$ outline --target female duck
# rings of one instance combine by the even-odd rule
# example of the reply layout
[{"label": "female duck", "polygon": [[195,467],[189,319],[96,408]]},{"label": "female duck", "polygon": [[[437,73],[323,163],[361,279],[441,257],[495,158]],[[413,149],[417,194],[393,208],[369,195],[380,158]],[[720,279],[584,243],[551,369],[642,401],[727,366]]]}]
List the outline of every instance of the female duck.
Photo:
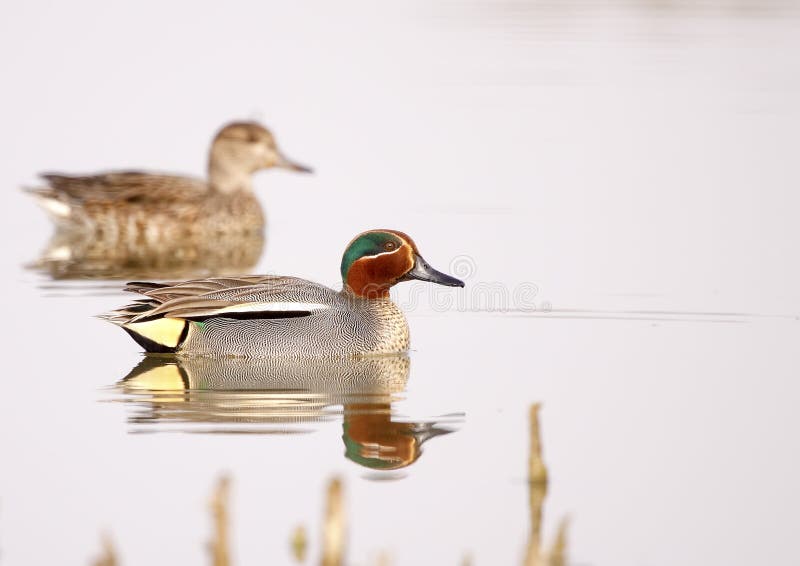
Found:
[{"label": "female duck", "polygon": [[389,288],[401,281],[414,279],[463,288],[464,282],[434,270],[421,256],[413,240],[402,232],[391,230],[372,230],[361,234],[351,241],[342,257],[341,270],[343,289],[339,291],[299,278],[279,276],[246,276],[235,278],[213,278],[176,283],[130,283],[126,289],[147,297],[102,317],[122,327],[149,352],[171,352],[188,355],[331,357],[405,352],[409,345],[409,332],[405,317],[389,297]]},{"label": "female duck", "polygon": [[29,190],[54,220],[59,229],[89,233],[108,240],[130,241],[139,244],[157,242],[172,238],[261,231],[264,224],[263,212],[252,190],[251,176],[258,170],[277,167],[303,172],[311,170],[286,159],[278,149],[271,133],[261,125],[251,122],[237,122],[226,125],[218,132],[212,143],[209,156],[207,180],[181,176],[128,171],[111,172],[86,176],[70,176],[59,174],[42,174],[49,186]]}]

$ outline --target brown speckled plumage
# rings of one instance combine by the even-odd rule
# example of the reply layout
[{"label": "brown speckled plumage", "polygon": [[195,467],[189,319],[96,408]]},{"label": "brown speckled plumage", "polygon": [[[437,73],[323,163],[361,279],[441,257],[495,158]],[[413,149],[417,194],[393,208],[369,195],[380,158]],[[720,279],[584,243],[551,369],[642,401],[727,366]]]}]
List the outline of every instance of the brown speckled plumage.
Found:
[{"label": "brown speckled plumage", "polygon": [[114,237],[89,236],[80,232],[60,230],[54,233],[46,248],[35,262],[30,263],[28,267],[46,274],[54,280],[85,279],[178,279],[190,277],[206,277],[214,275],[232,275],[250,272],[259,260],[264,244],[264,235],[259,232],[242,233],[226,232],[208,238],[201,234],[163,239],[148,237],[143,233],[132,233],[130,238]]},{"label": "brown speckled plumage", "polygon": [[49,185],[29,190],[50,214],[60,229],[83,232],[111,241],[128,242],[130,246],[148,245],[177,238],[210,237],[216,234],[262,232],[265,216],[252,190],[251,175],[258,170],[273,167],[281,167],[297,171],[309,171],[305,167],[292,163],[280,153],[270,132],[257,123],[241,122],[227,125],[213,139],[209,157],[208,180],[179,176],[130,171],[111,172],[85,176],[75,176],[48,173],[41,176]]}]

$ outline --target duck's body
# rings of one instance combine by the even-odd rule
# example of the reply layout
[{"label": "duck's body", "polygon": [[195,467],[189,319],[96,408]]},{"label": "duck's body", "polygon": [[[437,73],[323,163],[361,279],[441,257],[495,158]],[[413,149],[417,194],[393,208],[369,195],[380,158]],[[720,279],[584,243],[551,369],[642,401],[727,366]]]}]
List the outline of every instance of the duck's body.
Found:
[{"label": "duck's body", "polygon": [[400,280],[420,279],[453,286],[464,283],[432,269],[416,252],[416,247],[408,236],[399,232],[383,230],[364,233],[351,242],[342,261],[343,288],[340,292],[300,278],[277,276],[249,276],[233,278],[213,278],[175,283],[131,283],[126,289],[141,294],[146,298],[103,316],[108,320],[122,327],[149,352],[169,352],[184,355],[273,357],[335,357],[403,353],[409,348],[409,331],[405,317],[389,297],[388,288]]},{"label": "duck's body", "polygon": [[260,205],[253,192],[251,177],[257,170],[272,167],[281,167],[299,171],[309,171],[304,167],[294,164],[280,154],[269,131],[255,123],[242,122],[230,124],[223,128],[213,140],[209,158],[209,175],[207,180],[183,176],[132,171],[118,171],[82,176],[55,174],[42,175],[48,186],[29,189],[53,219],[59,229],[83,232],[110,240],[149,243],[183,237],[211,237],[216,234],[261,232],[264,225],[264,216]]},{"label": "duck's body", "polygon": [[110,315],[109,320],[120,324],[148,351],[207,356],[219,355],[265,357],[334,357],[344,355],[383,354],[405,352],[409,347],[409,332],[405,317],[390,299],[371,300],[355,296],[345,290],[337,291],[307,280],[291,277],[265,275],[234,278],[211,278],[174,284],[131,284],[126,289],[143,294],[148,298]]},{"label": "duck's body", "polygon": [[92,233],[107,240],[145,245],[180,237],[194,237],[213,234],[245,234],[263,231],[264,215],[255,194],[247,189],[228,193],[218,191],[202,179],[170,175],[126,171],[84,176],[71,176],[56,174],[41,175],[48,183],[47,187],[31,190],[60,228]]},{"label": "duck's body", "polygon": [[293,311],[299,315],[282,319],[283,312],[276,318],[258,318],[241,320],[221,318],[209,318],[202,326],[198,324],[191,325],[180,351],[191,354],[214,355],[222,351],[231,356],[288,357],[303,356],[311,353],[317,357],[336,357],[344,355],[366,355],[406,353],[409,346],[409,329],[405,316],[390,299],[370,300],[351,296],[345,291],[337,291],[302,279],[284,278],[283,283],[297,286],[274,298],[281,302],[285,302],[288,308],[306,308],[307,303],[294,303],[302,298],[313,302],[308,310]]}]

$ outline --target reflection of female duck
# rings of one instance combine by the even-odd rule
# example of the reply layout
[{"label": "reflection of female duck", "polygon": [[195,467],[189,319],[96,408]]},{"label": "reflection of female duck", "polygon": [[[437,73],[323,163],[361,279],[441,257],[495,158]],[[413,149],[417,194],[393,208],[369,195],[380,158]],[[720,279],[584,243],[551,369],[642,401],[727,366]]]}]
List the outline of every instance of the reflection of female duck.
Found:
[{"label": "reflection of female duck", "polygon": [[120,279],[127,280],[144,278],[165,279],[193,276],[228,275],[250,271],[258,263],[264,244],[264,235],[260,232],[222,234],[211,239],[203,238],[180,238],[151,245],[144,241],[141,245],[131,245],[127,242],[112,239],[89,237],[80,232],[58,231],[53,236],[38,260],[29,264],[30,268],[44,273],[54,280],[87,279]]},{"label": "reflection of female duck", "polygon": [[[184,430],[198,430],[197,425],[211,425],[213,432],[275,432],[278,424],[280,432],[300,432],[284,426],[332,419],[343,413],[345,456],[363,466],[376,469],[396,469],[410,465],[420,457],[422,444],[428,439],[450,431],[436,427],[435,423],[398,422],[392,419],[392,403],[405,388],[410,368],[408,357],[401,355],[347,360],[226,359],[157,357],[147,356],[120,383],[121,390],[130,396],[126,400],[143,409],[129,421],[136,424],[173,423],[186,426]],[[341,404],[343,411],[334,409]]]}]

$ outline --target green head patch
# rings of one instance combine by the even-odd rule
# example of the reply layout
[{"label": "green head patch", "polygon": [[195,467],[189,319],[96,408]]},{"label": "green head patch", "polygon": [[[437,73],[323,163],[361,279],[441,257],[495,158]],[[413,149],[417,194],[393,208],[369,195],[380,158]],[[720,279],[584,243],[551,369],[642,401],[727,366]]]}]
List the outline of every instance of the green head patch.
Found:
[{"label": "green head patch", "polygon": [[363,257],[374,256],[396,250],[405,244],[401,238],[391,232],[381,231],[373,231],[371,232],[366,232],[358,236],[349,244],[342,257],[341,270],[342,279],[346,282],[348,273],[354,262]]}]

